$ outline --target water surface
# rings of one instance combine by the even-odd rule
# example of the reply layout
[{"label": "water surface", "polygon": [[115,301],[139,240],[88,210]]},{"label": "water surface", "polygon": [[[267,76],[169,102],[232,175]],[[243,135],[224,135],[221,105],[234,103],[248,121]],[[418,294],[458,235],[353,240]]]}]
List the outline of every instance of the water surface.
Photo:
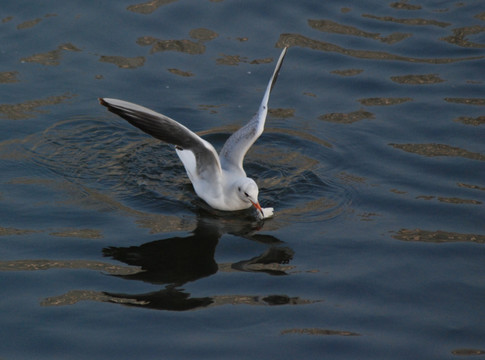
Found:
[{"label": "water surface", "polygon": [[[484,112],[485,10],[479,1],[446,2],[416,1],[365,2],[275,1],[106,1],[98,3],[49,1],[45,3],[4,1],[1,18],[0,119],[0,278],[3,285],[0,354],[1,359],[103,358],[215,358],[452,359],[485,354],[484,300],[485,296],[485,183]],[[260,223],[249,210],[230,214],[213,211],[197,198],[174,151],[168,146],[149,137],[100,107],[97,97],[119,98],[144,105],[182,122],[220,149],[229,135],[248,120],[256,110],[283,45],[291,47],[271,97],[266,131],[247,155],[244,168],[259,183],[261,205],[275,207],[275,217]]]}]

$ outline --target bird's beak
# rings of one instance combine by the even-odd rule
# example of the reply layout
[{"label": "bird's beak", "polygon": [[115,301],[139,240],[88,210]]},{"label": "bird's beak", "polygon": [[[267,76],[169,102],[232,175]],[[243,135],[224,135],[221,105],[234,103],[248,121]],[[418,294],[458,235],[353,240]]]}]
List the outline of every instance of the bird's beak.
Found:
[{"label": "bird's beak", "polygon": [[257,203],[251,201],[252,205],[258,210],[259,210],[261,214],[263,217],[264,219],[264,213],[262,209],[262,208],[258,202],[255,202]]}]

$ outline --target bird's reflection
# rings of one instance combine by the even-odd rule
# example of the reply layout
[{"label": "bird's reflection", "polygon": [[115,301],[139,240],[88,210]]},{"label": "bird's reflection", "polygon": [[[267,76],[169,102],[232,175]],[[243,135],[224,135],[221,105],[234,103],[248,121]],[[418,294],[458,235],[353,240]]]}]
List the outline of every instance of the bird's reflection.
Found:
[{"label": "bird's reflection", "polygon": [[[104,256],[111,257],[126,264],[139,267],[143,270],[135,274],[113,275],[125,279],[138,280],[155,284],[162,284],[166,287],[159,291],[142,294],[125,294],[104,292],[109,301],[134,306],[170,310],[186,310],[206,307],[211,305],[229,303],[246,303],[250,302],[259,304],[274,305],[296,303],[301,300],[282,295],[253,296],[237,295],[227,295],[196,298],[181,288],[182,284],[213,275],[218,271],[243,271],[262,272],[272,275],[286,275],[291,260],[294,253],[289,247],[283,246],[281,241],[272,236],[256,233],[262,227],[261,223],[249,223],[245,220],[224,217],[218,218],[205,214],[199,216],[196,229],[188,237],[175,237],[146,243],[139,246],[125,247],[111,247],[103,249]],[[217,244],[222,235],[227,233],[246,238],[269,246],[262,254],[247,260],[243,260],[232,264],[217,264],[214,257]]]},{"label": "bird's reflection", "polygon": [[221,235],[217,228],[206,225],[204,221],[199,221],[198,225],[191,235],[186,237],[175,237],[146,243],[139,246],[125,247],[111,247],[103,249],[103,255],[125,263],[129,265],[140,267],[143,271],[135,274],[118,276],[128,279],[140,280],[156,284],[181,284],[208,276],[217,272],[218,266],[214,259],[215,250],[219,239]]}]

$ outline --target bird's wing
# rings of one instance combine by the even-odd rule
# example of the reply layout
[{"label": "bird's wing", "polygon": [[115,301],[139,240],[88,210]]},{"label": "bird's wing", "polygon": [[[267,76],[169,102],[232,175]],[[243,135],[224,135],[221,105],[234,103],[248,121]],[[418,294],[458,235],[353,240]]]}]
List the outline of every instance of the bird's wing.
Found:
[{"label": "bird's wing", "polygon": [[268,84],[258,111],[250,121],[244,126],[230,136],[226,142],[220,153],[220,159],[222,167],[226,169],[233,168],[235,167],[244,172],[243,167],[243,160],[248,150],[263,132],[268,109],[268,102],[271,91],[276,81],[288,48],[285,46],[279,58],[272,76]]},{"label": "bird's wing", "polygon": [[110,112],[118,115],[148,134],[165,142],[175,145],[178,151],[185,150],[191,151],[195,158],[195,169],[188,169],[194,167],[194,164],[188,164],[181,158],[187,170],[195,171],[194,175],[202,179],[209,181],[215,181],[220,178],[221,171],[221,167],[217,153],[212,145],[184,126],[172,119],[142,106],[121,100],[105,98],[100,98],[100,104],[106,106]]}]

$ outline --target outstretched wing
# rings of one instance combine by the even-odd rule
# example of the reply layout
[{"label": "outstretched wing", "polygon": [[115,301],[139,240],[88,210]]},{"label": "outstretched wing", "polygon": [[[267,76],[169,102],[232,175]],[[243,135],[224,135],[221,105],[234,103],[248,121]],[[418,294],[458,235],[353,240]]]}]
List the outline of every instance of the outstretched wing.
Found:
[{"label": "outstretched wing", "polygon": [[195,158],[195,164],[191,161],[184,162],[187,171],[196,172],[188,175],[195,175],[200,178],[209,181],[218,179],[221,173],[221,167],[218,156],[212,145],[184,126],[172,119],[149,109],[132,103],[116,99],[100,98],[100,104],[106,106],[110,112],[118,115],[148,134],[165,142],[175,145],[178,152],[187,150],[192,152]]},{"label": "outstretched wing", "polygon": [[228,169],[236,167],[240,171],[244,172],[243,167],[243,160],[248,150],[263,132],[268,109],[268,102],[271,91],[276,81],[288,48],[285,46],[279,58],[272,76],[268,84],[258,111],[254,116],[247,124],[231,135],[220,152],[220,160],[223,168]]}]

